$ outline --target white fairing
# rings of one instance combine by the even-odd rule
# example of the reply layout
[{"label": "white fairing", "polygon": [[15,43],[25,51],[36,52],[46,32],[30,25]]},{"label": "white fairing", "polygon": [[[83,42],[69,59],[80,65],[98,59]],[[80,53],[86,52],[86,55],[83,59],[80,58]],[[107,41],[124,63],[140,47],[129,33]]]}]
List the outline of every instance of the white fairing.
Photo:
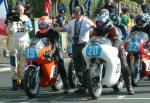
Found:
[{"label": "white fairing", "polygon": [[86,54],[86,50],[88,46],[89,45],[91,44],[89,43],[83,48],[82,52],[86,62],[87,66],[88,69],[91,63],[90,62],[91,58],[100,58],[106,62],[105,68],[105,72],[104,77],[102,80],[102,85],[104,85],[108,87],[110,87],[116,84],[117,84],[118,81],[121,73],[121,66],[120,59],[118,57],[118,49],[114,47],[110,46],[112,45],[103,44],[99,44],[97,45],[101,46],[101,51],[100,56],[94,57],[90,56],[92,57],[87,56]]}]

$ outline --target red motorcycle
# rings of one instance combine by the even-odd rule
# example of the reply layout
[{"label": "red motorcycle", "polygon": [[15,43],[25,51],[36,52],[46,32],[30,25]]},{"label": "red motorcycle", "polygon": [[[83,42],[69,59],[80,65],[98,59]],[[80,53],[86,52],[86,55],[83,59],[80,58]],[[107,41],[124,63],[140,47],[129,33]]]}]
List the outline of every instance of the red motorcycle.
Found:
[{"label": "red motorcycle", "polygon": [[137,86],[141,78],[145,77],[143,76],[148,76],[149,80],[150,78],[150,61],[149,48],[148,43],[147,43],[149,39],[148,40],[148,36],[147,33],[136,31],[132,33],[131,33],[127,42],[126,48],[128,53],[127,57],[129,65],[131,69],[132,75],[132,82],[133,86]]},{"label": "red motorcycle", "polygon": [[62,81],[60,77],[60,73],[58,69],[57,62],[54,58],[55,57],[52,57],[48,59],[44,57],[44,53],[48,52],[52,50],[52,46],[49,41],[45,38],[41,39],[34,38],[31,42],[29,46],[25,49],[25,53],[27,61],[28,66],[27,64],[26,70],[24,76],[24,89],[25,93],[28,97],[33,98],[37,96],[39,92],[39,88],[42,87],[47,87],[52,86],[50,87],[54,90],[58,90],[62,89],[63,86]]}]

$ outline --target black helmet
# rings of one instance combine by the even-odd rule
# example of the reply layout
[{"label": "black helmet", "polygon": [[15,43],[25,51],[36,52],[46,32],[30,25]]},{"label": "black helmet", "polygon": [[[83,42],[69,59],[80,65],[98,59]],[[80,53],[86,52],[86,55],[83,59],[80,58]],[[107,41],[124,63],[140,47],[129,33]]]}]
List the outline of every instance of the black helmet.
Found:
[{"label": "black helmet", "polygon": [[141,27],[141,28],[146,26],[147,22],[147,18],[145,14],[144,13],[140,13],[142,14],[137,15],[135,19],[136,25],[136,26]]}]

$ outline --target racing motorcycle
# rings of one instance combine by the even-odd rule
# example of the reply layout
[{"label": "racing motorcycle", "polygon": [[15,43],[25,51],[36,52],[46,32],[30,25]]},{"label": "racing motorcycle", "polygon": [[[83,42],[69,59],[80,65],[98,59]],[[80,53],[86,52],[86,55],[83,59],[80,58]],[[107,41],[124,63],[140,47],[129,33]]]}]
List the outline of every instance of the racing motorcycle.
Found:
[{"label": "racing motorcycle", "polygon": [[104,87],[112,87],[115,92],[117,92],[121,90],[123,88],[124,82],[121,72],[121,64],[120,60],[118,56],[118,49],[112,46],[112,42],[108,39],[104,37],[100,36],[93,36],[89,41],[85,47],[83,48],[82,52],[85,59],[85,61],[87,65],[88,72],[87,73],[87,79],[88,89],[89,93],[93,99],[95,99],[101,96],[103,86]]},{"label": "racing motorcycle", "polygon": [[127,41],[126,46],[126,47],[128,54],[127,58],[128,60],[129,65],[131,69],[132,75],[132,84],[133,86],[137,86],[139,82],[142,77],[147,76],[150,78],[150,59],[148,53],[149,45],[148,47],[147,41],[149,40],[148,37],[147,33],[136,31],[132,33],[131,33]]},{"label": "racing motorcycle", "polygon": [[[25,49],[25,53],[27,64],[26,70],[24,76],[24,89],[25,93],[28,97],[33,98],[37,96],[39,92],[39,88],[42,87],[47,87],[52,86],[50,87],[54,90],[61,90],[63,86],[62,80],[61,80],[60,76],[60,72],[57,65],[58,64],[56,59],[52,56],[49,58],[45,58],[44,54],[47,52],[52,51],[52,44],[47,40],[49,39],[43,38],[41,39],[35,38],[33,39],[32,39],[30,44],[28,45],[30,46]],[[52,53],[51,55],[53,55]]]}]

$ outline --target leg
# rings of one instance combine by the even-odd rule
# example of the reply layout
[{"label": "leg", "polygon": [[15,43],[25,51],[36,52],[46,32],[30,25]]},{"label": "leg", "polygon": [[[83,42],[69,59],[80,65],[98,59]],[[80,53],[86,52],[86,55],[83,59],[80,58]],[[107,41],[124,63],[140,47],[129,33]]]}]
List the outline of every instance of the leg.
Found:
[{"label": "leg", "polygon": [[79,79],[78,90],[75,91],[75,93],[85,94],[86,92],[86,84],[87,86],[86,81],[87,77],[86,76],[86,71],[85,73],[86,69],[85,71],[86,65],[84,58],[82,54],[82,50],[85,45],[73,45],[73,58],[75,70]]},{"label": "leg", "polygon": [[121,61],[121,67],[122,65],[121,69],[124,80],[126,85],[127,91],[129,95],[134,95],[134,90],[132,89],[131,78],[131,70],[129,68],[126,57],[125,52],[125,50],[123,49],[119,51],[119,57]]},{"label": "leg", "polygon": [[64,91],[65,89],[64,93],[67,94],[69,93],[69,84],[67,76],[67,74],[64,64],[64,60],[63,60],[60,52],[58,48],[56,49],[56,53],[58,61],[58,67],[61,71],[60,77],[61,76],[64,87]]},{"label": "leg", "polygon": [[12,78],[12,90],[17,90],[17,58],[16,54],[12,52],[10,55],[10,62],[12,74],[11,80]]}]

